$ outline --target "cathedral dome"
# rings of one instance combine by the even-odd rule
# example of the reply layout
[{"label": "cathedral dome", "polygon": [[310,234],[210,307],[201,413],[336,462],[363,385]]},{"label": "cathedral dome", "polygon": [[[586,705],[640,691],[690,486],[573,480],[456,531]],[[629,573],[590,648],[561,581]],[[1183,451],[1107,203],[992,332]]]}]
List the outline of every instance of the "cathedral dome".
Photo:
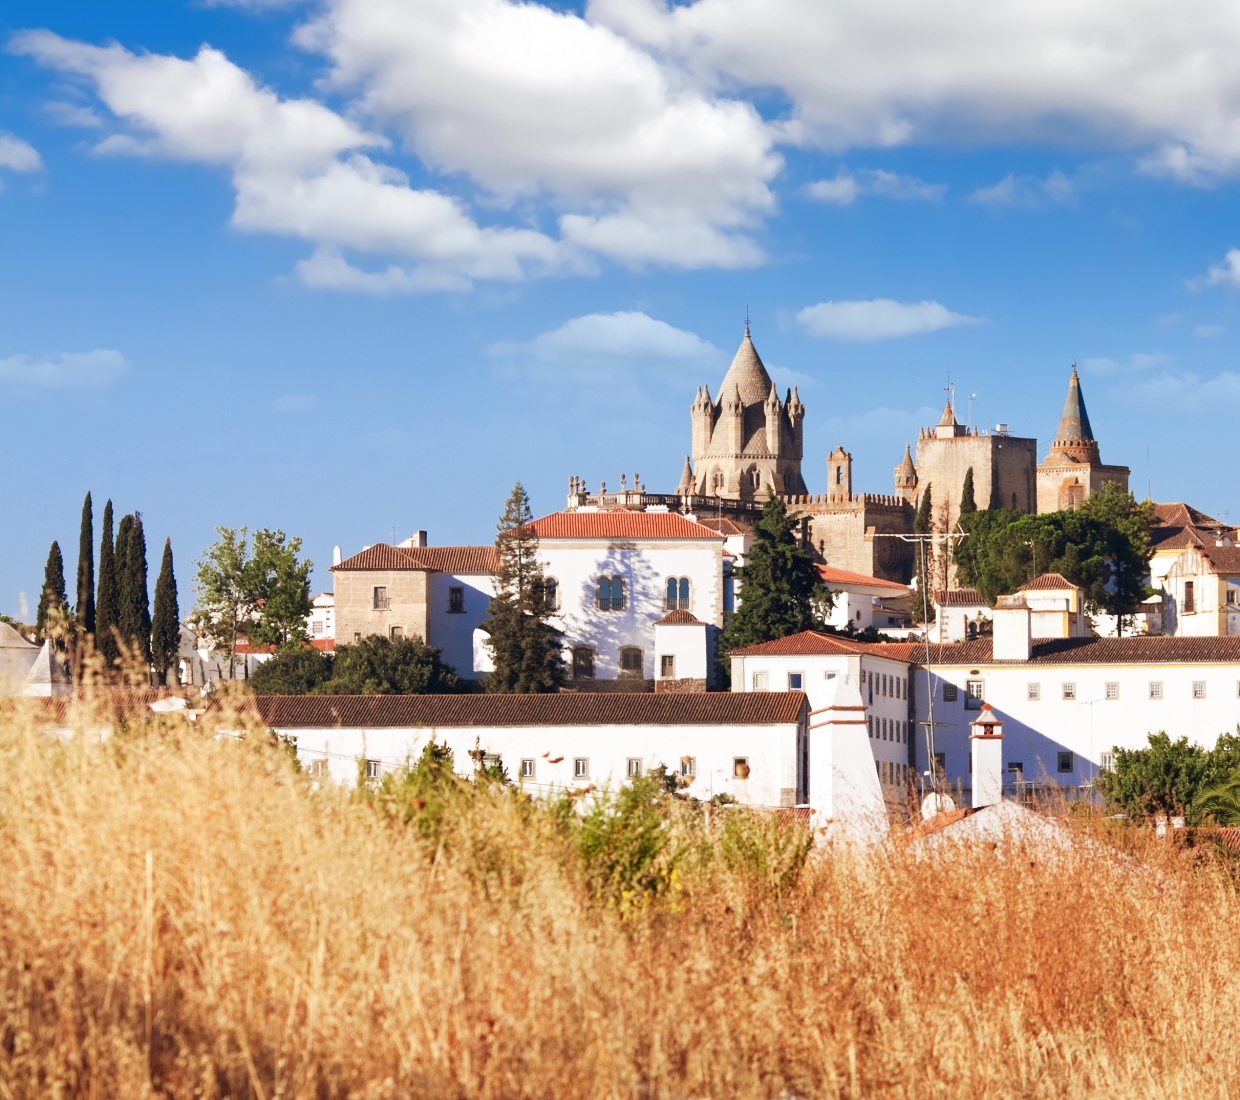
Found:
[{"label": "cathedral dome", "polygon": [[743,406],[748,406],[764,402],[770,393],[773,384],[753,344],[748,329],[718,392],[722,395],[728,395],[734,382],[738,388]]}]

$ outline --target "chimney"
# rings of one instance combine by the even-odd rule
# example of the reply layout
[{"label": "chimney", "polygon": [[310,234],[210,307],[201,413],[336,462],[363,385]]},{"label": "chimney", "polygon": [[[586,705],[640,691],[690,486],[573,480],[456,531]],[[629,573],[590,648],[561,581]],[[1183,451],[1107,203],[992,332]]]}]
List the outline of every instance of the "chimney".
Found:
[{"label": "chimney", "polygon": [[333,566],[337,566],[341,564],[342,560],[342,551],[340,545],[333,546],[333,554],[332,556]]},{"label": "chimney", "polygon": [[1012,595],[999,597],[993,612],[993,659],[997,661],[1029,661],[1032,650],[1030,612],[1022,592]]},{"label": "chimney", "polygon": [[984,704],[978,718],[971,723],[972,805],[974,810],[1002,802],[1003,762],[1002,744],[1003,740],[1002,723],[996,716],[990,704]]}]

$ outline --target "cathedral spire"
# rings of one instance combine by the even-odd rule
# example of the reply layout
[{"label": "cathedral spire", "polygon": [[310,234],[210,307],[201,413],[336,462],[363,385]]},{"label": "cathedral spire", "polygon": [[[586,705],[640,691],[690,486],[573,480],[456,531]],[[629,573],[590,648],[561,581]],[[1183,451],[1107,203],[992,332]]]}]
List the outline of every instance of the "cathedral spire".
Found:
[{"label": "cathedral spire", "polygon": [[1076,365],[1074,363],[1061,419],[1056,434],[1056,440],[1089,442],[1094,441],[1094,437],[1081,391]]}]

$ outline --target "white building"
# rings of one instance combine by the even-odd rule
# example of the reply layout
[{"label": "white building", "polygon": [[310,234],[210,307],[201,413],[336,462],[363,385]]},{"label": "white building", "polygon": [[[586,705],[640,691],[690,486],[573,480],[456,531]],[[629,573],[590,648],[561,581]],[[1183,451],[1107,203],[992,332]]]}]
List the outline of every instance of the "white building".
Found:
[{"label": "white building", "polygon": [[898,583],[856,573],[826,565],[819,565],[818,571],[825,585],[834,594],[835,602],[826,620],[827,624],[838,629],[852,628],[858,631],[871,627],[878,629],[905,628],[911,619],[911,588]]},{"label": "white building", "polygon": [[0,622],[0,694],[9,695],[23,694],[28,675],[40,653],[40,647],[29,640],[8,623]]},{"label": "white building", "polygon": [[335,640],[334,594],[330,592],[320,592],[311,598],[311,612],[307,619],[307,632],[312,642],[318,643]]},{"label": "white building", "polygon": [[938,643],[963,641],[975,636],[991,618],[991,609],[976,588],[963,588],[939,592],[934,597],[935,618],[929,629],[930,640]]}]

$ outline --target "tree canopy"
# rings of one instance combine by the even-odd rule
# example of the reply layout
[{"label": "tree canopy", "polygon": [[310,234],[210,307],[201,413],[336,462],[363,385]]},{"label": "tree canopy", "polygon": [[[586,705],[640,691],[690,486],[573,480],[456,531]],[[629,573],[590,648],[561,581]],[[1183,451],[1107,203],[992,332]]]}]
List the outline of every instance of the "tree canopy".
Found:
[{"label": "tree canopy", "polygon": [[110,673],[119,661],[118,624],[119,598],[113,535],[113,512],[112,503],[109,499],[105,505],[102,519],[96,609],[96,645],[106,670]]},{"label": "tree canopy", "polygon": [[[415,694],[452,693],[461,690],[461,679],[451,667],[441,663],[441,649],[426,644],[418,637],[390,638],[373,634],[357,643],[339,646],[332,661],[330,678],[320,682],[312,690],[319,694]],[[306,658],[299,667],[307,669],[314,667],[312,659]],[[282,654],[267,664],[281,659]]]},{"label": "tree canopy", "polygon": [[160,569],[156,584],[151,629],[151,654],[152,664],[161,684],[167,684],[167,670],[176,667],[180,638],[179,606],[170,539],[166,538]]},{"label": "tree canopy", "polygon": [[88,491],[85,498],[82,511],[80,525],[78,565],[76,583],[76,603],[74,611],[77,629],[84,634],[94,634],[96,629],[95,618],[95,588],[93,538],[93,511],[91,495]]},{"label": "tree canopy", "polygon": [[59,645],[63,640],[63,632],[68,622],[69,608],[66,595],[63,560],[58,542],[52,541],[45,569],[45,576],[36,613],[36,637],[41,641],[56,635]]},{"label": "tree canopy", "polygon": [[310,694],[331,679],[333,668],[333,657],[309,645],[289,646],[258,666],[249,680],[249,686],[256,694]]},{"label": "tree canopy", "polygon": [[969,467],[966,472],[962,488],[960,511],[961,515],[974,513],[978,510],[975,499],[973,467]]},{"label": "tree canopy", "polygon": [[253,533],[252,555],[245,568],[245,587],[256,609],[257,619],[246,627],[246,633],[254,644],[281,647],[308,639],[306,621],[311,611],[310,592],[310,575],[314,564],[308,559],[299,562],[298,557],[303,541],[297,537],[287,537],[283,531],[264,528]]},{"label": "tree canopy", "polygon": [[1190,824],[1199,822],[1208,814],[1218,815],[1227,802],[1227,790],[1240,784],[1240,729],[1234,734],[1222,733],[1211,750],[1182,737],[1173,742],[1165,732],[1148,735],[1148,747],[1137,749],[1115,748],[1113,770],[1102,772],[1094,784],[1110,805],[1138,819],[1152,814],[1183,815]]}]

